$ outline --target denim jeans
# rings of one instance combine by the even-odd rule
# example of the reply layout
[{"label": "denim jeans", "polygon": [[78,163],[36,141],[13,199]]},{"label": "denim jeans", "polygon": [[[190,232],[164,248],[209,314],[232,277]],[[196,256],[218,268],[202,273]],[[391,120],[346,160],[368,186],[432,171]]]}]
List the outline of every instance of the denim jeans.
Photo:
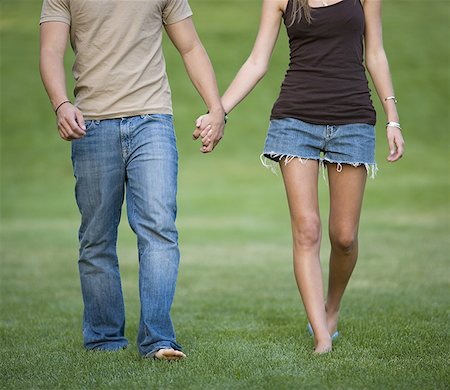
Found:
[{"label": "denim jeans", "polygon": [[75,194],[81,217],[81,225],[79,231],[80,250],[79,255],[79,268],[84,305],[83,328],[84,346],[88,349],[113,350],[125,348],[128,342],[124,334],[125,320],[124,305],[116,246],[118,229],[125,192],[126,196],[128,222],[137,236],[139,263],[139,286],[141,309],[138,336],[138,349],[143,356],[152,356],[158,349],[167,348],[182,349],[175,341],[175,335],[170,315],[170,311],[174,295],[179,263],[178,234],[175,226],[178,159],[172,116],[164,114],[153,114],[125,118],[86,122],[87,132],[84,138],[72,141],[72,159],[76,183]]}]

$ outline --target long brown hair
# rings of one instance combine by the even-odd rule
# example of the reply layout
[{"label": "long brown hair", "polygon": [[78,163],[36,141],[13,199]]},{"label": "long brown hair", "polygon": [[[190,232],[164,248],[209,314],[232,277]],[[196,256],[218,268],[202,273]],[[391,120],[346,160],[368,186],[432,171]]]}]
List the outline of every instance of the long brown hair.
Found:
[{"label": "long brown hair", "polygon": [[308,0],[292,0],[292,11],[290,17],[291,17],[291,21],[290,25],[294,24],[294,22],[299,21],[303,16],[309,24],[310,23],[312,19],[311,14],[311,8],[309,5]]}]

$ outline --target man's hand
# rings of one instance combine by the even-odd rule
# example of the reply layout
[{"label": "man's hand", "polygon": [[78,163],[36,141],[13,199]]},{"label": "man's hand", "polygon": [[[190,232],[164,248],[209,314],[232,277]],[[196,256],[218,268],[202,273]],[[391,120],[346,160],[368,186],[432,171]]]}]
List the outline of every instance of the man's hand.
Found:
[{"label": "man's hand", "polygon": [[40,27],[41,37],[40,62],[40,71],[43,82],[51,101],[54,110],[56,110],[58,130],[61,138],[68,141],[81,138],[85,135],[85,125],[82,113],[68,101],[65,82],[64,57],[70,30],[70,26],[65,22],[43,22]]},{"label": "man's hand", "polygon": [[223,110],[224,109],[220,109],[199,117],[196,122],[196,129],[194,130],[193,137],[194,140],[201,138],[202,145],[201,152],[204,153],[210,153],[216,146],[222,138],[224,134],[225,118],[225,114]]},{"label": "man's hand", "polygon": [[71,104],[72,103],[67,102],[60,106],[57,112],[57,124],[59,133],[62,139],[69,141],[76,139],[79,139],[85,136],[86,130],[84,119],[82,114],[80,110]]}]

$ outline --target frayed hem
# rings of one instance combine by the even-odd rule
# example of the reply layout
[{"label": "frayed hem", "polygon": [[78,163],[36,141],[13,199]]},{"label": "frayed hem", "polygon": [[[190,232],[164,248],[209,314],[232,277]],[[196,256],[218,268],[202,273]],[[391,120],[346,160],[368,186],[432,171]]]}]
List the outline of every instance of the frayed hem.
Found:
[{"label": "frayed hem", "polygon": [[[305,164],[306,160],[314,160],[319,161],[319,159],[313,158],[308,158],[292,155],[286,155],[272,152],[270,153],[262,153],[260,156],[260,161],[264,167],[269,169],[276,175],[278,175],[276,168],[280,165],[278,165],[284,158],[284,164],[287,165],[292,161],[297,158],[301,164]],[[268,157],[265,156],[270,156],[270,162]],[[276,159],[279,161],[272,160]]]},{"label": "frayed hem", "polygon": [[[297,158],[301,164],[305,164],[309,160],[318,161],[324,180],[326,179],[325,172],[326,168],[325,163],[336,164],[336,168],[337,172],[341,172],[343,168],[343,165],[350,165],[354,167],[358,167],[363,165],[366,169],[368,177],[374,179],[378,171],[378,168],[376,163],[371,164],[367,163],[358,163],[341,161],[341,162],[332,161],[325,158],[303,157],[270,152],[271,153],[262,153],[260,156],[260,160],[263,166],[269,169],[276,175],[278,175],[276,168],[278,167],[282,160],[284,160],[284,164],[287,165],[292,161]],[[277,162],[271,159],[277,159]],[[266,156],[270,156],[270,162],[268,157]]]},{"label": "frayed hem", "polygon": [[336,164],[336,171],[341,172],[343,168],[343,165],[350,165],[354,167],[358,167],[363,165],[366,169],[368,177],[372,179],[375,179],[375,177],[378,171],[378,167],[376,163],[368,164],[370,163],[359,163],[347,162],[343,161],[339,162],[329,160],[329,159],[324,158],[320,160],[323,164],[325,163]]}]

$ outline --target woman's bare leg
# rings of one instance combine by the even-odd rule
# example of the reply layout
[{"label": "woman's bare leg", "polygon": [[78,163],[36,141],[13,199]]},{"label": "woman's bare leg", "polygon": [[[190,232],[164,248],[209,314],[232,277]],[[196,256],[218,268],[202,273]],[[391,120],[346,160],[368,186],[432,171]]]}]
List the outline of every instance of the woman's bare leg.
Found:
[{"label": "woman's bare leg", "polygon": [[328,329],[324,301],[322,272],[320,262],[321,225],[318,201],[318,179],[319,165],[318,161],[295,159],[286,164],[281,160],[280,165],[284,180],[290,210],[293,239],[294,271],[296,280],[308,318],[314,331],[315,345],[315,352],[322,353],[330,351],[332,347],[331,339]]},{"label": "woman's bare leg", "polygon": [[337,329],[340,305],[345,289],[356,264],[358,253],[358,230],[364,191],[367,175],[365,166],[354,167],[350,165],[343,165],[342,171],[338,172],[335,164],[327,164],[329,183],[330,201],[329,234],[331,245],[328,291],[326,306],[328,330],[332,335]]}]

